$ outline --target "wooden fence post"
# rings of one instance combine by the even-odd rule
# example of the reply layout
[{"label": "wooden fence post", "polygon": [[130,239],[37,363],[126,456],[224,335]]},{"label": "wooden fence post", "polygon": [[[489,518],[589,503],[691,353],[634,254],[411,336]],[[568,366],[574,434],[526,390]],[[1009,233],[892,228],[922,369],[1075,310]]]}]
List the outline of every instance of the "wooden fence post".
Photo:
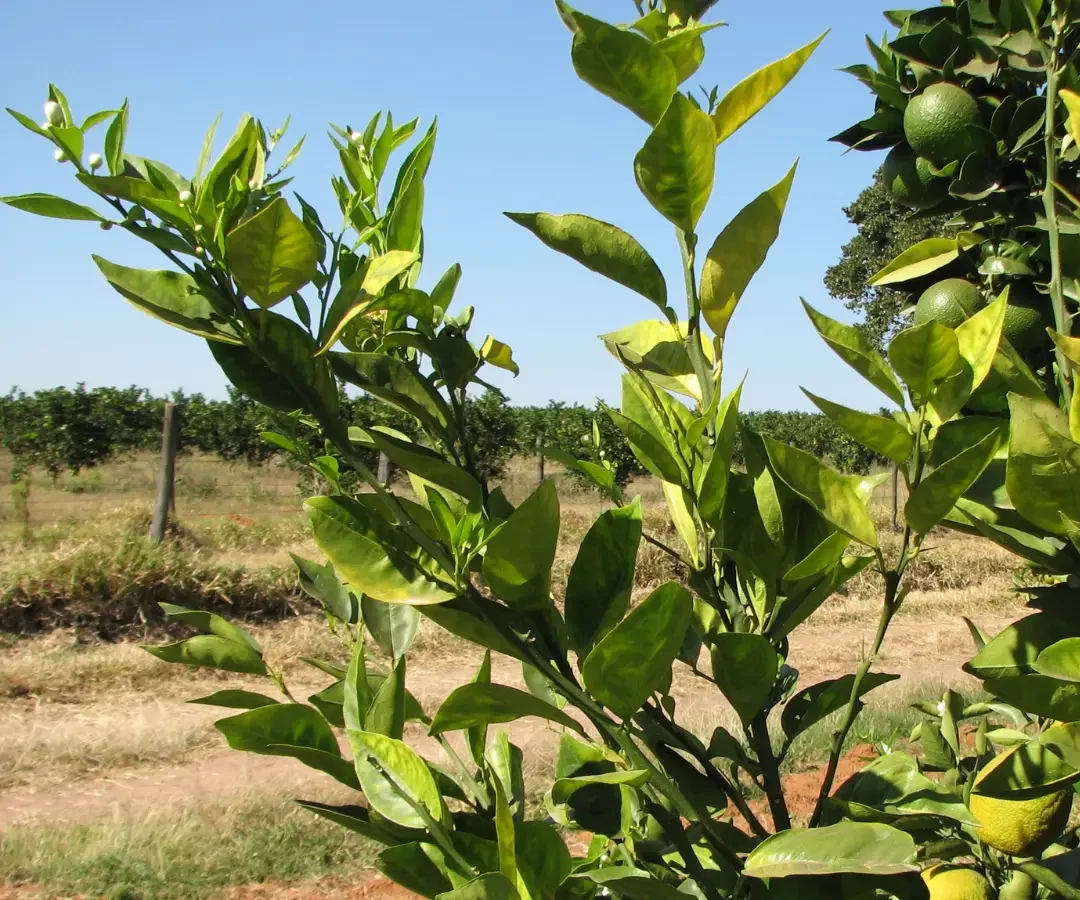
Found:
[{"label": "wooden fence post", "polygon": [[178,426],[176,409],[173,403],[166,402],[164,412],[161,459],[155,504],[149,538],[154,545],[159,544],[164,539],[170,508],[174,508],[175,465],[178,446]]},{"label": "wooden fence post", "polygon": [[895,463],[892,468],[892,500],[891,504],[892,522],[892,527],[894,531],[899,531],[899,467]]},{"label": "wooden fence post", "polygon": [[378,456],[377,477],[378,482],[385,488],[389,486],[390,478],[390,461],[387,455],[380,451]]},{"label": "wooden fence post", "polygon": [[543,442],[542,437],[538,435],[536,439],[537,477],[537,485],[542,484],[545,479],[545,459],[543,451]]}]

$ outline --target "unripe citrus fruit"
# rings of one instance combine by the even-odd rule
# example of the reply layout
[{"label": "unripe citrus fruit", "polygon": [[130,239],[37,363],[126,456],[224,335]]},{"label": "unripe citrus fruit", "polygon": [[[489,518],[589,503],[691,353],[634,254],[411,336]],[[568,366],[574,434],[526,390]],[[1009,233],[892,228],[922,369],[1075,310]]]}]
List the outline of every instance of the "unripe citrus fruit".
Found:
[{"label": "unripe citrus fruit", "polygon": [[954,329],[985,305],[985,301],[977,287],[964,279],[950,278],[936,283],[928,288],[921,296],[916,306],[914,324],[919,325],[934,321]]},{"label": "unripe citrus fruit", "polygon": [[1015,282],[1010,286],[1009,297],[1003,327],[1003,334],[1018,352],[1025,353],[1045,343],[1049,343],[1050,339],[1046,332],[1046,328],[1054,324],[1050,297],[1039,293],[1029,282]]},{"label": "unripe citrus fruit", "polygon": [[966,126],[982,124],[979,108],[974,98],[964,89],[949,83],[933,84],[910,100],[904,115],[904,130],[908,143],[917,155],[927,158],[941,167],[955,160],[961,160],[974,151]]},{"label": "unripe citrus fruit", "polygon": [[[1068,823],[1073,793],[1071,789],[1029,799],[1015,800],[991,797],[975,793],[970,796],[970,810],[982,825],[975,833],[980,840],[999,851],[1015,856],[1033,856],[1059,836]],[[975,779],[975,787],[1020,748],[1014,748],[998,755],[985,766]]]},{"label": "unripe citrus fruit", "polygon": [[999,892],[999,900],[1036,900],[1038,887],[1034,880],[1024,872],[1015,871],[1009,881]]},{"label": "unripe citrus fruit", "polygon": [[920,875],[930,891],[930,900],[993,900],[994,894],[992,887],[985,877],[975,869],[965,866],[939,865],[923,871]]},{"label": "unripe citrus fruit", "polygon": [[892,198],[906,206],[921,210],[931,208],[939,204],[948,194],[948,183],[946,179],[935,177],[930,170],[930,162],[926,159],[918,156],[906,145],[901,144],[894,148],[886,158],[881,172],[885,186]]}]

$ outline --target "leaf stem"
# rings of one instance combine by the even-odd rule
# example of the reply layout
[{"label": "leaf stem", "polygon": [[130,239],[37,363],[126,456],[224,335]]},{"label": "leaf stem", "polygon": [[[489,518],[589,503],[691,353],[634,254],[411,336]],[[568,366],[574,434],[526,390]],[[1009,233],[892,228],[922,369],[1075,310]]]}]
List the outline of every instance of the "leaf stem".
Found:
[{"label": "leaf stem", "polygon": [[701,343],[700,318],[700,303],[695,273],[697,235],[686,232],[677,229],[682,259],[687,298],[688,324],[687,349],[701,392],[701,409],[708,409],[712,400],[713,383],[708,362]]},{"label": "leaf stem", "polygon": [[792,826],[791,819],[779,773],[779,762],[773,751],[766,713],[762,711],[756,716],[747,729],[753,743],[762,771],[765,790],[773,820],[776,831],[789,830]]},{"label": "leaf stem", "polygon": [[[1044,150],[1046,161],[1046,176],[1043,192],[1043,200],[1048,232],[1049,252],[1051,264],[1051,296],[1056,330],[1063,335],[1071,335],[1071,322],[1065,303],[1061,251],[1060,229],[1057,212],[1056,183],[1058,179],[1058,168],[1056,130],[1061,68],[1060,61],[1062,30],[1059,26],[1059,1],[1055,0],[1051,5],[1050,20],[1053,36],[1045,61],[1047,67],[1046,106],[1044,133]],[[1057,379],[1063,407],[1069,410],[1073,390],[1070,365],[1060,348],[1054,347],[1057,367]]]}]

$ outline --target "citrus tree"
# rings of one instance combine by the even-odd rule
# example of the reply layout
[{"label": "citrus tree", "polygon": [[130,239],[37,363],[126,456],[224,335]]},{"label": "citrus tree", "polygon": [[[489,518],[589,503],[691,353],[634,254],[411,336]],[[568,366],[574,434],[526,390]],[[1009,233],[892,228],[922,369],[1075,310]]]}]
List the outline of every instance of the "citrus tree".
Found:
[{"label": "citrus tree", "polygon": [[[332,228],[298,196],[299,216],[283,194],[295,149],[277,163],[275,133],[247,116],[216,161],[207,150],[191,178],[125,151],[126,106],[76,124],[64,95],[52,87],[44,125],[14,114],[48,141],[110,212],[39,193],[3,199],[17,209],[122,228],[161,248],[173,267],[149,272],[97,259],[109,283],[137,307],[204,339],[233,385],[288,417],[288,427],[265,438],[289,451],[308,430],[321,436],[326,454],[305,461],[337,490],[304,503],[325,562],[296,559],[302,585],[325,609],[329,626],[350,649],[349,660],[311,660],[331,684],[302,703],[246,631],[216,615],[168,605],[165,611],[198,633],[150,651],[168,662],[211,667],[264,679],[270,693],[229,690],[199,700],[233,711],[216,725],[235,750],[294,757],[358,792],[353,806],[301,801],[306,808],[384,845],[378,868],[418,895],[458,900],[570,898],[926,897],[944,882],[969,891],[976,869],[921,871],[973,856],[992,860],[972,797],[1012,802],[1016,772],[1028,777],[1038,817],[1055,823],[1065,802],[1044,799],[1080,778],[1073,727],[1060,724],[1032,739],[1018,724],[1020,761],[988,772],[974,791],[974,768],[960,761],[959,720],[978,720],[984,748],[1014,707],[964,704],[951,692],[920,730],[923,758],[892,752],[836,787],[837,766],[867,693],[897,677],[875,670],[877,653],[905,598],[907,574],[931,531],[952,515],[1008,443],[1002,426],[979,429],[958,416],[994,366],[1008,302],[999,297],[953,329],[934,321],[899,334],[884,358],[858,331],[807,308],[824,340],[897,406],[896,416],[868,414],[810,395],[824,413],[905,472],[911,490],[898,550],[886,551],[866,506],[878,479],[841,474],[811,454],[754,431],[739,414],[740,386],[723,382],[727,325],[778,234],[796,167],[753,200],[710,242],[697,232],[717,175],[718,150],[796,76],[822,37],[754,73],[724,94],[682,92],[704,62],[710,0],[649,0],[629,26],[609,25],[558,0],[577,75],[644,123],[632,168],[638,189],[670,226],[682,256],[683,301],[643,245],[617,226],[580,214],[508,213],[509,218],[551,247],[651,302],[654,316],[605,335],[604,343],[625,369],[621,404],[604,410],[643,467],[661,482],[673,526],[671,542],[651,533],[605,457],[565,460],[611,499],[581,542],[559,606],[552,598],[552,570],[560,528],[559,495],[548,481],[517,507],[485,480],[474,455],[465,395],[491,365],[517,372],[510,347],[493,338],[471,343],[472,310],[454,305],[460,268],[430,280],[422,273],[424,184],[435,143],[434,127],[416,141],[390,180],[389,160],[416,128],[376,116],[364,129],[332,129],[344,174],[332,178],[341,224]],[[878,572],[883,594],[875,639],[856,671],[821,683],[801,685],[789,638],[843,583],[868,568]],[[408,650],[423,619],[487,650],[479,670],[434,710],[424,710],[407,688]],[[542,817],[531,815],[524,795],[523,752],[498,725],[538,717],[561,731],[559,756]],[[830,716],[835,724],[828,764],[813,809],[796,815],[779,775],[794,740]],[[701,735],[691,729],[671,689],[675,671],[691,673],[730,705],[739,724]],[[416,435],[341,416],[338,377],[412,417]],[[670,556],[687,576],[632,599],[637,555],[643,540]],[[387,490],[364,463],[363,450],[381,450],[408,475],[412,490]],[[1069,898],[1080,896],[1053,861],[1022,863],[1021,872]],[[492,652],[520,661],[525,689],[492,681]],[[424,758],[403,738],[409,723],[418,723],[442,748],[440,760]],[[84,155],[86,135],[106,120],[105,157]],[[591,833],[585,853],[570,854],[559,827]],[[367,487],[353,492],[337,476],[347,462]],[[368,662],[369,640],[391,661],[385,670]],[[926,775],[948,751],[956,755],[941,778]],[[353,758],[342,757],[335,729],[345,732]],[[985,865],[995,882],[1012,867]],[[746,466],[731,465],[737,438]]]},{"label": "citrus tree", "polygon": [[1026,591],[1033,612],[992,638],[971,624],[977,654],[964,668],[982,681],[989,698],[972,704],[950,690],[939,702],[925,704],[926,719],[912,735],[922,751],[920,767],[943,772],[942,781],[961,785],[977,826],[967,865],[937,871],[929,881],[932,897],[983,897],[1000,887],[1002,897],[1070,896],[1080,882],[1080,860],[1068,828],[1079,759],[1074,722],[1080,714],[1080,623],[1075,619],[1076,579],[1080,572],[1080,398],[1073,388],[1080,341],[1070,335],[1077,302],[1076,238],[1080,108],[1075,54],[1080,41],[1075,4],[1062,1],[966,2],[886,14],[900,33],[880,44],[867,39],[874,63],[847,69],[875,93],[875,113],[836,138],[855,149],[890,149],[882,172],[891,197],[924,215],[949,215],[950,236],[929,238],[907,248],[870,280],[909,293],[916,327],[901,333],[889,350],[893,365],[900,368],[904,345],[926,348],[921,364],[932,396],[918,438],[931,446],[932,479],[970,465],[971,483],[953,497],[942,525],[990,538],[1029,561],[1038,585]]}]

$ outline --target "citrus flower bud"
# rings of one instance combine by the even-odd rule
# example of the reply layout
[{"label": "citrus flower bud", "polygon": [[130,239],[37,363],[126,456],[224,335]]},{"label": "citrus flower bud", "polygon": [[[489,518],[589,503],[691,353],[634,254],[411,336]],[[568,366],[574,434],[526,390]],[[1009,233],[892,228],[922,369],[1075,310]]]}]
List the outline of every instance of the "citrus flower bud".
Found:
[{"label": "citrus flower bud", "polygon": [[54,152],[53,156],[56,161],[60,163],[68,162],[68,155],[63,149],[57,148]]},{"label": "citrus flower bud", "polygon": [[194,227],[194,231],[196,234],[200,234],[204,231],[204,226],[200,223],[196,223]]},{"label": "citrus flower bud", "polygon": [[103,164],[103,159],[101,155],[97,153],[91,153],[88,158],[88,162],[91,170],[98,170]]},{"label": "citrus flower bud", "polygon": [[350,133],[350,139],[354,144],[358,145],[362,145],[363,138],[363,134],[355,130]]},{"label": "citrus flower bud", "polygon": [[253,191],[259,189],[259,184],[257,179],[253,178],[248,181],[248,188]]},{"label": "citrus flower bud", "polygon": [[178,198],[180,203],[184,205],[190,204],[194,198],[192,192],[187,190],[182,190],[179,194]]},{"label": "citrus flower bud", "polygon": [[49,125],[58,126],[64,125],[64,117],[63,110],[57,102],[50,100],[44,104],[45,117]]},{"label": "citrus flower bud", "polygon": [[201,246],[197,246],[194,248],[194,252],[197,257],[202,258],[205,254],[205,249]]}]

